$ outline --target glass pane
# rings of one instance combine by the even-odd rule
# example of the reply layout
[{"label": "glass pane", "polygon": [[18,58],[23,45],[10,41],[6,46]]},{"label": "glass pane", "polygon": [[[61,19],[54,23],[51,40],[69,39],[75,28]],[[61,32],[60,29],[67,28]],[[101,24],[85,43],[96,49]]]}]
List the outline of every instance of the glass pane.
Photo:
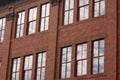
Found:
[{"label": "glass pane", "polygon": [[29,69],[32,69],[32,66],[33,56],[29,56]]},{"label": "glass pane", "polygon": [[103,1],[105,0],[101,1],[100,6],[100,15],[104,15],[105,13],[105,1]]},{"label": "glass pane", "polygon": [[21,23],[21,19],[22,15],[21,13],[18,13],[18,19],[17,24],[20,24]]},{"label": "glass pane", "polygon": [[71,74],[71,63],[67,63],[67,69],[66,78],[69,78]]},{"label": "glass pane", "polygon": [[93,49],[94,53],[94,57],[98,56],[98,41],[95,41],[94,44],[94,49],[93,47],[94,51]]},{"label": "glass pane", "polygon": [[84,4],[85,2],[85,4],[89,4],[89,0],[85,0]]},{"label": "glass pane", "polygon": [[42,53],[38,54],[38,67],[42,67],[41,66],[42,54],[40,54]]},{"label": "glass pane", "polygon": [[100,16],[99,15],[99,3],[95,3],[95,4],[94,8],[95,6],[94,11],[94,17]]},{"label": "glass pane", "polygon": [[33,29],[32,27],[32,33],[35,33],[36,31],[36,21],[34,21],[32,25]]},{"label": "glass pane", "polygon": [[29,72],[28,70],[28,73],[27,80],[33,80],[31,79],[32,73],[31,69]]},{"label": "glass pane", "polygon": [[16,80],[19,80],[19,72],[17,72],[16,75]]},{"label": "glass pane", "polygon": [[0,21],[0,31],[2,28],[2,24],[3,26],[2,20],[1,18]]},{"label": "glass pane", "polygon": [[87,19],[88,19],[89,15],[89,6],[86,6],[85,8],[85,12],[84,16],[85,14],[84,18]]},{"label": "glass pane", "polygon": [[98,72],[98,58],[94,58],[93,61],[93,74],[97,74]]},{"label": "glass pane", "polygon": [[33,22],[30,22],[29,25],[29,30],[28,34],[32,34],[33,30]]},{"label": "glass pane", "polygon": [[2,43],[4,39],[4,30],[2,30],[1,41]]},{"label": "glass pane", "polygon": [[82,69],[82,75],[88,74],[87,73],[87,60],[83,60]]},{"label": "glass pane", "polygon": [[70,9],[73,9],[74,7],[74,0],[70,0]]},{"label": "glass pane", "polygon": [[70,10],[69,17],[69,24],[73,23],[73,10]]},{"label": "glass pane", "polygon": [[15,80],[15,73],[13,73],[12,76],[12,80]]},{"label": "glass pane", "polygon": [[25,57],[24,69],[24,70],[28,69],[28,57]]},{"label": "glass pane", "polygon": [[46,53],[43,53],[42,60],[42,66],[44,67],[46,64]]},{"label": "glass pane", "polygon": [[65,0],[65,10],[69,10],[69,0]]},{"label": "glass pane", "polygon": [[66,62],[66,57],[67,59],[66,54],[67,49],[65,48],[63,48],[62,51],[62,63]]},{"label": "glass pane", "polygon": [[45,17],[45,9],[46,5],[42,5],[42,17]]},{"label": "glass pane", "polygon": [[80,20],[83,20],[84,18],[84,7],[81,7],[80,10]]},{"label": "glass pane", "polygon": [[29,72],[25,71],[24,78],[24,80],[28,80],[28,73]]},{"label": "glass pane", "polygon": [[102,73],[104,72],[104,57],[100,57],[99,64],[99,72]]},{"label": "glass pane", "polygon": [[48,3],[46,7],[46,16],[49,16],[50,12],[50,3]]},{"label": "glass pane", "polygon": [[71,47],[68,47],[67,59],[67,62],[71,61],[72,49]]},{"label": "glass pane", "polygon": [[48,30],[49,18],[50,17],[46,17],[45,24],[45,30]]},{"label": "glass pane", "polygon": [[21,58],[17,59],[17,65],[16,68],[17,66],[17,71],[20,71],[20,59]]},{"label": "glass pane", "polygon": [[25,12],[22,12],[22,18],[21,16],[22,20],[21,23],[24,23],[25,17]]},{"label": "glass pane", "polygon": [[6,18],[3,18],[3,29],[5,29],[5,26]]},{"label": "glass pane", "polygon": [[77,48],[77,60],[82,59],[82,45],[78,45]]},{"label": "glass pane", "polygon": [[33,19],[31,20],[36,20],[37,16],[37,8],[34,8],[33,11]]},{"label": "glass pane", "polygon": [[41,75],[41,80],[45,80],[45,68],[42,68]]},{"label": "glass pane", "polygon": [[21,25],[21,28],[20,37],[24,36],[23,35],[24,29],[24,25],[25,24]]},{"label": "glass pane", "polygon": [[41,72],[40,74],[41,70],[42,69],[37,69],[37,75],[36,76],[37,80],[40,80]]},{"label": "glass pane", "polygon": [[67,25],[68,23],[68,11],[66,11],[64,17],[64,25]]},{"label": "glass pane", "polygon": [[82,68],[82,61],[78,61],[77,66],[77,75],[81,75],[82,71],[81,72]]},{"label": "glass pane", "polygon": [[84,4],[84,0],[79,0],[79,6],[83,6]]},{"label": "glass pane", "polygon": [[15,72],[16,71],[16,67],[17,61],[15,58],[13,61],[13,70],[11,71]]},{"label": "glass pane", "polygon": [[83,52],[82,56],[83,60],[85,58],[87,58],[87,44],[83,44]]},{"label": "glass pane", "polygon": [[41,20],[41,27],[40,31],[44,31],[45,21],[45,19],[43,17]]},{"label": "glass pane", "polygon": [[61,75],[62,80],[64,78],[65,78],[66,66],[65,64],[62,64]]},{"label": "glass pane", "polygon": [[29,21],[31,21],[33,16],[33,9],[30,9],[29,12]]},{"label": "glass pane", "polygon": [[100,51],[99,49],[100,53],[100,56],[104,55],[104,40],[100,40]]}]

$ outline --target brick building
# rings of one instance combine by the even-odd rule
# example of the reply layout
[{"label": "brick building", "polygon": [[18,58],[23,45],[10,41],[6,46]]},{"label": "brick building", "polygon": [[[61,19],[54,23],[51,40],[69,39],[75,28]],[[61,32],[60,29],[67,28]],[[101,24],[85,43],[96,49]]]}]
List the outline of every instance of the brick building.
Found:
[{"label": "brick building", "polygon": [[119,15],[120,11],[120,0],[14,0],[6,1],[1,0],[0,5],[0,80],[120,80],[120,59],[119,55],[120,49],[120,42],[119,44],[120,39],[119,34],[120,36],[120,25],[119,21],[120,17]]}]

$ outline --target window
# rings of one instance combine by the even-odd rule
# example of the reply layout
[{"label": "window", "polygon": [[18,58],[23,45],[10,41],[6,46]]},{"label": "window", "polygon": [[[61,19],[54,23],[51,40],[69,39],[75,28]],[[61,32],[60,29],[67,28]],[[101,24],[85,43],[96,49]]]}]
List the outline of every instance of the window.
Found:
[{"label": "window", "polygon": [[5,27],[5,23],[6,19],[5,18],[1,18],[0,21],[0,42],[3,42],[4,41],[4,37]]},{"label": "window", "polygon": [[87,73],[87,43],[85,43],[83,44],[77,45],[77,76],[82,75],[86,75]]},{"label": "window", "polygon": [[13,59],[12,70],[12,75],[11,80],[19,80],[20,68],[20,58],[15,58],[17,59]]},{"label": "window", "polygon": [[18,15],[17,22],[17,27],[16,34],[16,38],[19,38],[23,36],[24,29],[24,25],[25,15],[25,11],[21,12],[20,12],[16,15]]},{"label": "window", "polygon": [[24,80],[32,80],[32,76],[31,78],[32,74],[32,66],[33,60],[33,56],[27,56],[25,57],[24,70]]},{"label": "window", "polygon": [[41,16],[41,24],[40,27],[41,25],[40,31],[43,31],[48,30],[49,23],[49,19],[50,9],[50,3],[46,3],[48,4],[43,4],[42,7],[41,13],[42,11]]},{"label": "window", "polygon": [[105,14],[105,0],[94,0],[94,17],[101,16]]},{"label": "window", "polygon": [[65,0],[64,11],[64,25],[70,24],[73,23],[73,19],[74,7],[74,0]]},{"label": "window", "polygon": [[36,80],[45,80],[45,72],[46,60],[46,52],[42,52],[44,53],[40,53],[38,54],[37,67],[37,71]]},{"label": "window", "polygon": [[88,19],[89,15],[89,0],[79,0],[79,20],[83,20]]},{"label": "window", "polygon": [[97,74],[105,72],[104,71],[104,48],[105,44],[104,46],[104,40],[97,40],[99,41],[94,41],[93,44],[93,71],[92,69],[93,74]]},{"label": "window", "polygon": [[61,63],[62,61],[61,68],[61,77],[62,79],[67,78],[69,78],[71,75],[71,62],[72,48],[70,47],[65,47],[67,48],[63,48],[62,51],[62,59]]},{"label": "window", "polygon": [[37,7],[29,9],[29,23],[28,34],[32,34],[35,33],[36,29],[36,25],[37,13]]}]

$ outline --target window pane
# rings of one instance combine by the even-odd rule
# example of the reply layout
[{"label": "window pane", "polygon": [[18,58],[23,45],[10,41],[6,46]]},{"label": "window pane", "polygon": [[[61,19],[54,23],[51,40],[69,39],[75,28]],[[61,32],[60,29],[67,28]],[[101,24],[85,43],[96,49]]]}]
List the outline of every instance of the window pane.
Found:
[{"label": "window pane", "polygon": [[83,52],[82,56],[83,60],[85,58],[87,58],[87,44],[83,44]]},{"label": "window pane", "polygon": [[22,12],[22,16],[21,19],[22,17],[21,23],[24,23],[25,17],[25,12]]},{"label": "window pane", "polygon": [[77,66],[77,75],[81,75],[82,74],[82,70],[81,72],[82,68],[81,70],[82,66],[82,61],[78,61]]},{"label": "window pane", "polygon": [[12,76],[12,80],[15,80],[15,73],[13,73]]},{"label": "window pane", "polygon": [[85,12],[84,16],[85,14],[84,18],[87,19],[88,19],[89,15],[89,6],[86,6],[85,8]]},{"label": "window pane", "polygon": [[74,0],[70,0],[70,9],[74,8]]},{"label": "window pane", "polygon": [[42,67],[41,66],[42,54],[38,54],[38,67]]},{"label": "window pane", "polygon": [[99,47],[100,51],[99,49],[100,53],[100,56],[104,55],[104,40],[101,40],[100,43],[100,49]]},{"label": "window pane", "polygon": [[99,72],[102,73],[104,72],[104,57],[100,57],[99,64],[100,68],[99,66]]},{"label": "window pane", "polygon": [[46,64],[46,53],[43,53],[42,60],[42,66],[45,66]]},{"label": "window pane", "polygon": [[94,17],[100,16],[99,15],[99,3],[95,3],[94,15]]},{"label": "window pane", "polygon": [[84,7],[81,7],[80,10],[80,20],[83,20],[84,18]]},{"label": "window pane", "polygon": [[83,62],[82,71],[82,75],[88,74],[87,73],[87,60],[84,60]]},{"label": "window pane", "polygon": [[84,4],[84,0],[80,0],[79,2],[79,6],[85,5]]},{"label": "window pane", "polygon": [[77,60],[82,59],[82,45],[78,45],[77,48]]},{"label": "window pane", "polygon": [[94,44],[94,57],[97,56],[98,56],[98,41],[95,41]]},{"label": "window pane", "polygon": [[41,80],[45,80],[45,68],[42,68],[41,76]]},{"label": "window pane", "polygon": [[46,5],[42,5],[42,17],[45,17],[45,9]]},{"label": "window pane", "polygon": [[71,63],[67,63],[67,69],[66,78],[69,78],[71,73]]},{"label": "window pane", "polygon": [[98,58],[94,58],[93,61],[93,74],[97,74],[98,72]]},{"label": "window pane", "polygon": [[65,10],[69,10],[69,0],[65,0]]},{"label": "window pane", "polygon": [[45,24],[45,30],[48,30],[49,18],[50,17],[46,17]]},{"label": "window pane", "polygon": [[89,4],[89,0],[84,0],[85,5],[86,4]]},{"label": "window pane", "polygon": [[73,10],[70,10],[69,17],[69,24],[72,23],[73,23]]},{"label": "window pane", "polygon": [[33,11],[33,20],[36,20],[37,16],[37,8],[34,8]]},{"label": "window pane", "polygon": [[67,59],[67,62],[71,61],[71,55],[72,51],[71,47],[68,47]]},{"label": "window pane", "polygon": [[44,26],[45,21],[44,17],[42,20],[41,18],[41,30],[39,31],[44,31],[44,28],[45,24]]},{"label": "window pane", "polygon": [[63,48],[62,53],[62,63],[66,62],[66,58],[67,56],[66,55],[67,49],[65,48]]},{"label": "window pane", "polygon": [[65,64],[62,64],[61,76],[62,79],[65,78],[66,66]]},{"label": "window pane", "polygon": [[103,1],[105,0],[101,1],[100,6],[100,14],[103,15],[105,14],[105,1]]},{"label": "window pane", "polygon": [[46,6],[46,16],[49,16],[50,12],[50,6],[49,2]]},{"label": "window pane", "polygon": [[64,19],[64,25],[67,25],[68,23],[68,12],[69,11],[65,12]]},{"label": "window pane", "polygon": [[29,12],[29,21],[31,21],[33,16],[33,9],[30,9]]},{"label": "window pane", "polygon": [[37,75],[36,76],[37,80],[40,80],[40,74],[41,76],[40,72],[41,74],[41,69],[37,69]]}]

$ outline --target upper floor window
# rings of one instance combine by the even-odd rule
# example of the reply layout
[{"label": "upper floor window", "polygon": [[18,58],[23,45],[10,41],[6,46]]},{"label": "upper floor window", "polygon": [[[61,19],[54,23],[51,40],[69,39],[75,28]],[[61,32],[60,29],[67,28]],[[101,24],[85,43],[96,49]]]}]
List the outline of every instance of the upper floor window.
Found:
[{"label": "upper floor window", "polygon": [[33,56],[31,55],[32,56],[27,56],[25,57],[24,66],[24,80],[32,80],[32,76],[31,78],[32,74],[32,68],[33,60]]},{"label": "upper floor window", "polygon": [[104,39],[100,40],[98,40],[93,42],[93,64],[92,73],[95,74],[103,73],[104,71],[104,52],[105,46]]},{"label": "upper floor window", "polygon": [[77,45],[77,76],[82,75],[86,75],[87,73],[87,43],[85,43],[83,44]]},{"label": "upper floor window", "polygon": [[3,42],[4,41],[4,37],[5,27],[5,23],[6,19],[4,18],[0,18],[0,42]]},{"label": "upper floor window", "polygon": [[17,25],[16,34],[16,38],[22,37],[23,35],[24,29],[24,25],[25,15],[25,11],[21,11],[23,12],[20,12],[16,15],[18,15],[17,20]]},{"label": "upper floor window", "polygon": [[45,71],[46,67],[45,69],[46,63],[46,52],[43,52],[38,54],[38,56],[37,60],[38,58],[37,63],[37,69],[36,80],[45,80]]},{"label": "upper floor window", "polygon": [[50,3],[45,3],[47,4],[43,4],[41,10],[42,8],[41,13],[41,20],[40,31],[43,31],[48,30],[49,22],[50,9]]},{"label": "upper floor window", "polygon": [[70,24],[73,23],[73,19],[74,7],[74,0],[65,0],[64,11],[64,25]]},{"label": "upper floor window", "polygon": [[105,0],[94,0],[94,17],[101,16],[105,14]]},{"label": "upper floor window", "polygon": [[79,20],[83,20],[88,19],[89,15],[89,0],[79,0]]},{"label": "upper floor window", "polygon": [[35,7],[30,9],[29,10],[29,20],[28,24],[29,24],[28,30],[28,34],[32,34],[35,33],[36,29],[36,25],[37,13],[37,7]]},{"label": "upper floor window", "polygon": [[71,61],[72,51],[72,47],[64,47],[66,48],[62,48],[62,55],[61,68],[61,77],[62,79],[67,78],[69,78],[71,75]]},{"label": "upper floor window", "polygon": [[11,80],[19,80],[20,68],[20,58],[15,58],[17,59],[13,59],[12,70],[12,75]]}]

